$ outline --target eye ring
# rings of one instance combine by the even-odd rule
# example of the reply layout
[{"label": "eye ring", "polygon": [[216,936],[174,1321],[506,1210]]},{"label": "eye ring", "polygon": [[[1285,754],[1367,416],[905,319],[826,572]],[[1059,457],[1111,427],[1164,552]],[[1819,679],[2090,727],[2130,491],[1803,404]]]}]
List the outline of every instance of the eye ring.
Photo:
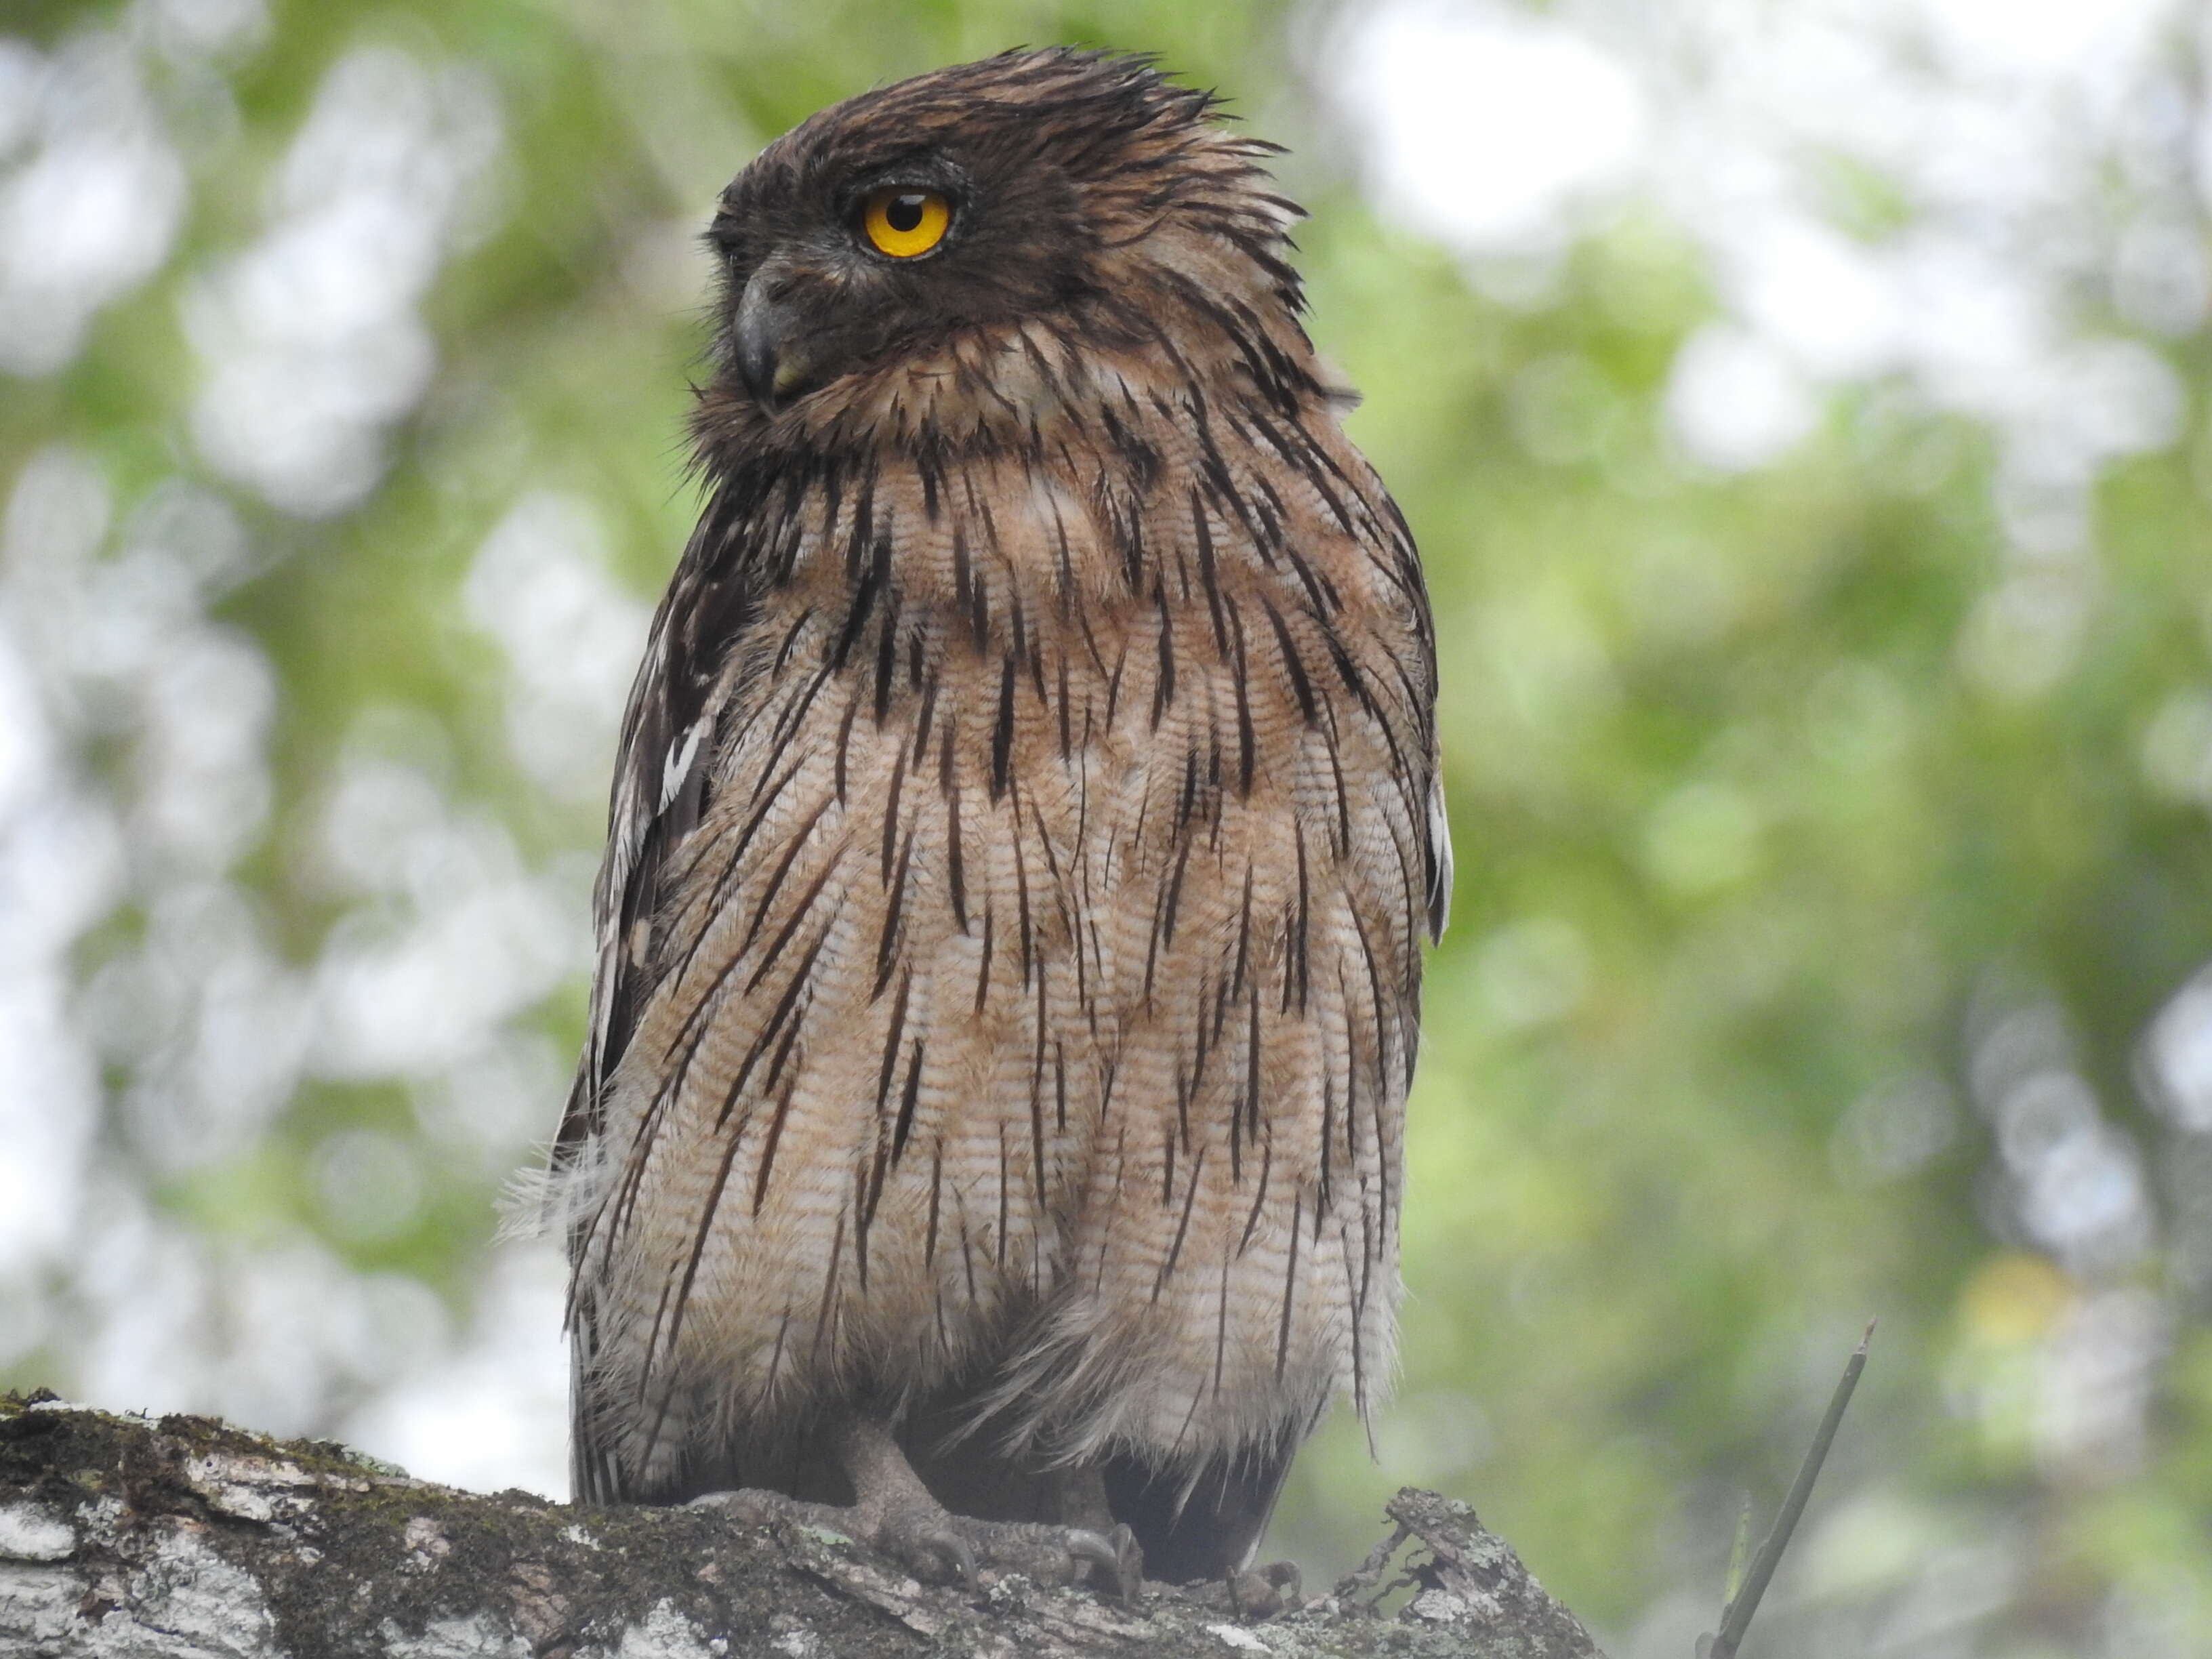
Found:
[{"label": "eye ring", "polygon": [[951,222],[951,203],[941,191],[921,188],[892,186],[871,191],[862,204],[860,231],[875,251],[896,259],[910,259],[932,252],[942,243]]}]

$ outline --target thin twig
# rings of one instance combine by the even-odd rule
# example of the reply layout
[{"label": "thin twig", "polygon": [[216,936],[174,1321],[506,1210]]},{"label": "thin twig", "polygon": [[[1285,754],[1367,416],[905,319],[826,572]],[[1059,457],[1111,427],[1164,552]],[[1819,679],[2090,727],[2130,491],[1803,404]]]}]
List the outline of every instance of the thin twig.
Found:
[{"label": "thin twig", "polygon": [[1875,1322],[1869,1321],[1861,1340],[1850,1357],[1825,1414],[1773,1526],[1753,1562],[1741,1589],[1735,1591],[1724,1609],[1719,1634],[1699,1644],[1700,1659],[1735,1659],[1737,1650],[1806,1505],[1864,1365]]}]

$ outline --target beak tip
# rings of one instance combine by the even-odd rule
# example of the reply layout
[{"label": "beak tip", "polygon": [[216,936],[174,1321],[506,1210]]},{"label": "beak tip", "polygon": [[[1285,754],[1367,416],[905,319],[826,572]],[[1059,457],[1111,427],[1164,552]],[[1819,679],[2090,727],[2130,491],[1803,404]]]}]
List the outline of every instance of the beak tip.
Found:
[{"label": "beak tip", "polygon": [[739,341],[736,364],[740,379],[750,397],[768,412],[774,413],[778,404],[775,386],[777,364],[775,351],[764,340],[756,337]]},{"label": "beak tip", "polygon": [[782,346],[789,322],[779,307],[767,297],[757,277],[747,288],[734,318],[730,347],[733,367],[751,398],[772,413],[776,404],[776,382],[784,356]]}]

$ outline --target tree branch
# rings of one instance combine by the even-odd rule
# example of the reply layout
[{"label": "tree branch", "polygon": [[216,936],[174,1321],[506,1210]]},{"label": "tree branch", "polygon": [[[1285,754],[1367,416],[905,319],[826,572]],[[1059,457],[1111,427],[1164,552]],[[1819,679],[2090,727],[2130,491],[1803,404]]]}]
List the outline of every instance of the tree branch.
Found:
[{"label": "tree branch", "polygon": [[[518,1491],[483,1496],[428,1484],[329,1442],[277,1442],[199,1417],[139,1418],[10,1395],[0,1398],[0,1653],[66,1659],[115,1654],[302,1659],[370,1654],[398,1659],[886,1659],[921,1655],[1066,1659],[1075,1656],[1275,1654],[1303,1659],[1593,1659],[1599,1652],[1578,1621],[1551,1599],[1465,1504],[1407,1488],[1388,1506],[1395,1533],[1335,1593],[1256,1625],[1241,1621],[1223,1590],[1148,1586],[1136,1605],[1003,1578],[980,1597],[919,1583],[847,1540],[811,1528],[744,1528],[710,1511],[640,1507],[573,1510]],[[1375,1605],[1401,1583],[1415,1593],[1393,1617]]]}]

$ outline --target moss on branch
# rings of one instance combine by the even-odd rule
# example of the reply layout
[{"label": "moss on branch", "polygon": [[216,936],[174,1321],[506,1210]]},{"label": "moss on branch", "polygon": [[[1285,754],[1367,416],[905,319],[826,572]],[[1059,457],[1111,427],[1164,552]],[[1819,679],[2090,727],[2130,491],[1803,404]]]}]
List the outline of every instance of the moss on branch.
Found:
[{"label": "moss on branch", "polygon": [[[1578,1659],[1598,1652],[1580,1624],[1547,1595],[1463,1504],[1408,1489],[1389,1506],[1392,1532],[1365,1567],[1327,1595],[1256,1624],[1241,1620],[1220,1590],[1149,1586],[1134,1605],[1006,1578],[978,1595],[921,1583],[843,1538],[801,1527],[746,1528],[710,1511],[636,1507],[574,1510],[519,1491],[482,1496],[423,1482],[329,1442],[274,1440],[200,1417],[131,1417],[12,1395],[0,1399],[0,1651],[52,1657],[217,1655],[237,1659],[386,1655],[399,1659],[708,1659],[778,1654],[798,1659],[890,1659],[926,1655],[1039,1659],[1098,1655],[1279,1655],[1284,1659]],[[1394,1613],[1376,1607],[1390,1590],[1413,1592]]]}]

